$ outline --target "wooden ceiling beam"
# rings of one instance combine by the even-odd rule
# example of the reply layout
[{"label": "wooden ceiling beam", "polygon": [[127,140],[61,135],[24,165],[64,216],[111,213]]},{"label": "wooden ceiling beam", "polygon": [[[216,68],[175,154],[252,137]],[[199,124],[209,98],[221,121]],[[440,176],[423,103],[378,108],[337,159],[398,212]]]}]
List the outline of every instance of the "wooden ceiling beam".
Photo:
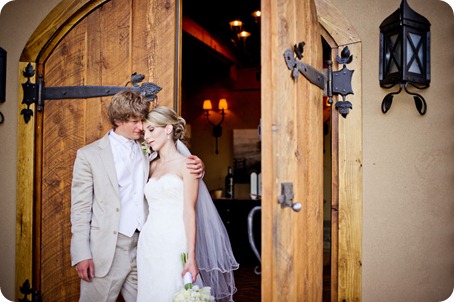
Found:
[{"label": "wooden ceiling beam", "polygon": [[191,19],[184,16],[183,19],[183,31],[184,31],[204,44],[230,62],[235,65],[239,62],[232,52],[222,41],[218,39],[213,36],[201,26]]}]

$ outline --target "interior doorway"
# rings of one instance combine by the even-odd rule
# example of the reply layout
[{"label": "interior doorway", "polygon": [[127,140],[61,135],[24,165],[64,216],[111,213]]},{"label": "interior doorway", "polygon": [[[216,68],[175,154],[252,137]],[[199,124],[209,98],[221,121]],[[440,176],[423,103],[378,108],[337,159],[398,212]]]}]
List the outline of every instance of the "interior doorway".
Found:
[{"label": "interior doorway", "polygon": [[[248,242],[248,215],[253,208],[261,204],[260,197],[251,198],[250,181],[250,172],[260,175],[260,144],[259,129],[261,108],[260,89],[260,18],[252,16],[253,12],[260,10],[260,0],[246,1],[237,0],[216,2],[203,0],[195,2],[183,2],[182,71],[181,115],[186,119],[190,130],[190,142],[191,152],[202,158],[206,167],[205,181],[229,235],[233,251],[240,267],[235,273],[235,280],[238,290],[234,297],[234,301],[261,301],[261,289],[260,260],[256,256]],[[232,168],[235,183],[233,199],[226,199],[225,180],[228,170],[228,166]],[[253,231],[256,245],[260,251],[260,213],[253,216]],[[218,109],[219,99],[225,99],[228,106],[223,113]],[[212,110],[205,112],[202,107],[205,100],[211,100]],[[223,132],[217,137],[213,136],[213,128],[217,124]],[[241,31],[228,23],[236,20],[242,22]],[[237,36],[243,29],[250,34],[246,39]],[[243,147],[253,154],[241,155],[238,149]],[[213,195],[215,191],[221,192],[220,199]]]},{"label": "interior doorway", "polygon": [[[236,1],[222,4],[216,3],[222,7],[215,16],[210,1],[200,1],[183,5],[182,86],[182,98],[181,113],[189,125],[191,150],[206,162],[206,174],[205,179],[223,220],[227,224],[240,224],[224,216],[226,211],[235,211],[235,219],[246,219],[252,205],[218,206],[223,200],[215,200],[214,191],[222,189],[221,198],[225,196],[224,178],[227,173],[227,167],[235,165],[235,132],[239,129],[258,129],[260,121],[260,97],[260,19],[251,14],[260,9],[260,1]],[[323,261],[323,301],[331,301],[331,210],[332,140],[331,107],[324,96],[323,101],[323,145],[324,178]],[[255,256],[248,257],[240,257],[240,268],[235,277],[239,291],[235,296],[235,301],[260,301],[260,263]],[[250,198],[250,181],[237,181],[241,176],[235,174],[237,182],[234,199],[247,203]],[[234,38],[238,31],[232,28],[229,23],[235,20],[243,20],[243,28],[252,34],[245,40]],[[323,38],[323,64],[332,59],[332,49]],[[218,100],[222,98],[226,98],[229,106],[222,118],[217,108]],[[212,123],[217,123],[222,120],[222,135],[216,139],[212,134]],[[248,229],[244,228],[239,233],[230,234],[233,246],[238,237],[245,237]],[[203,108],[203,102],[210,98],[213,108],[207,117]],[[252,255],[253,251],[248,242],[237,251]],[[254,237],[260,251],[260,232]],[[237,228],[226,225],[227,229],[238,230]],[[260,228],[255,220],[254,226]],[[245,113],[249,117],[240,116]]]}]

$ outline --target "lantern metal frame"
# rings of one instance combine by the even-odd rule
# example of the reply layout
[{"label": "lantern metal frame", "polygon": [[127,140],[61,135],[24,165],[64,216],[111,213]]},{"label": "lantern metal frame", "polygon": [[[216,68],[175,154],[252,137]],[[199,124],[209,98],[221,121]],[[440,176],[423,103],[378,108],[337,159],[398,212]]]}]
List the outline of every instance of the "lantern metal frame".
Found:
[{"label": "lantern metal frame", "polygon": [[[0,47],[0,103],[4,103],[6,100],[6,86],[7,66],[7,51]],[[0,123],[1,125],[4,121],[4,116],[1,111],[0,114]]]},{"label": "lantern metal frame", "polygon": [[389,93],[384,97],[382,104],[382,112],[385,113],[390,109],[393,100],[393,96],[401,92],[403,87],[407,93],[413,96],[417,110],[423,116],[427,110],[427,105],[425,100],[420,94],[408,91],[409,85],[419,89],[427,89],[430,85],[430,22],[423,16],[411,9],[406,0],[403,0],[399,8],[382,22],[380,26],[380,51],[379,78],[381,87],[387,89],[399,85],[399,90],[395,92]]}]

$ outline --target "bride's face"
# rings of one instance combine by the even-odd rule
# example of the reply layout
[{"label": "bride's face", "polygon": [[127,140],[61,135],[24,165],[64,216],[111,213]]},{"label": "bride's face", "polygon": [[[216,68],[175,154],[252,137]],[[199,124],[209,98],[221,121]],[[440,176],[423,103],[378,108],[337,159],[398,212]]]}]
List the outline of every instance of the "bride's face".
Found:
[{"label": "bride's face", "polygon": [[144,130],[144,138],[145,140],[151,147],[154,151],[159,151],[164,144],[168,141],[167,137],[166,128],[164,127],[159,127],[148,125],[147,124]]}]

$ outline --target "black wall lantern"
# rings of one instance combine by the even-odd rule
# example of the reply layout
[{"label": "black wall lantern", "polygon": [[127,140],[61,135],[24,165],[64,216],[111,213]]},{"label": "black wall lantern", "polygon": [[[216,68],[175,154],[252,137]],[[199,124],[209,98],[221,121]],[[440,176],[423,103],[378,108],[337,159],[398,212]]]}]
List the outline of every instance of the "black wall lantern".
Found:
[{"label": "black wall lantern", "polygon": [[[6,51],[2,48],[0,46],[0,103],[4,103],[6,100],[6,75],[7,59],[7,55]],[[1,125],[4,121],[4,117],[2,113],[0,111],[0,123]]]},{"label": "black wall lantern", "polygon": [[430,86],[430,23],[427,19],[410,8],[406,0],[403,0],[399,8],[382,22],[380,26],[380,61],[379,72],[380,86],[387,89],[399,84],[399,90],[386,95],[382,103],[382,112],[386,113],[391,107],[394,95],[400,93],[403,87],[406,92],[413,96],[417,110],[422,115],[426,114],[427,107],[425,99],[419,94],[408,91],[408,84],[418,89],[424,89]]}]

